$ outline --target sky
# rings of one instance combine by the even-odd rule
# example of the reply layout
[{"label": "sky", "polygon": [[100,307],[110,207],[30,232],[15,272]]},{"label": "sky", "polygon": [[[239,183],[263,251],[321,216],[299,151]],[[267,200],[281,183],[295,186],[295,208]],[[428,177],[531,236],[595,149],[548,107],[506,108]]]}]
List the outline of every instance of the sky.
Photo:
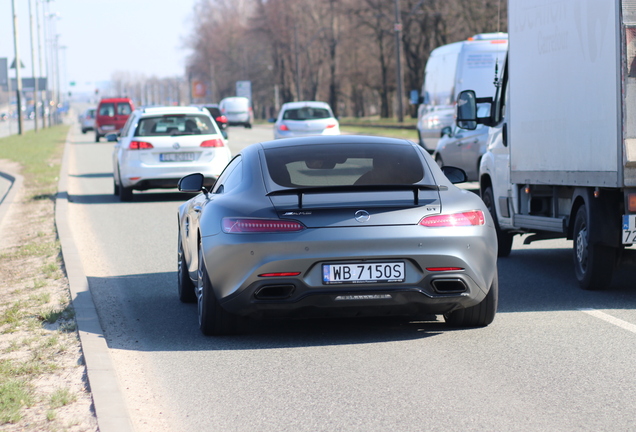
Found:
[{"label": "sky", "polygon": [[[185,75],[185,62],[189,52],[184,43],[190,35],[194,5],[200,0],[48,0],[38,0],[41,14],[43,9],[58,16],[47,19],[47,25],[58,34],[60,48],[59,55],[61,88],[65,91],[91,92],[104,81],[109,81],[115,72],[128,72],[134,75],[155,76],[159,78]],[[29,1],[31,1],[34,12],[36,0],[15,0],[17,18],[20,61],[26,66],[21,71],[21,77],[32,77],[30,33]],[[7,57],[10,64],[15,57],[14,50],[12,7],[12,0],[0,0],[0,58]],[[36,53],[36,76],[38,71],[39,60]],[[10,76],[15,78],[14,71],[9,71]],[[76,86],[70,87],[72,81]]]}]

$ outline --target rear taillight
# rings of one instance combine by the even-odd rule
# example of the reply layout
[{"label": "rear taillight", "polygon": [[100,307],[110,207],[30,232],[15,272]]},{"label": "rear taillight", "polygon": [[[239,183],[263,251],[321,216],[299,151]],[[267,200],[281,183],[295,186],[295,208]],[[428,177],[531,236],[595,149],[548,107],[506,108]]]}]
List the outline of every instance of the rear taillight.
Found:
[{"label": "rear taillight", "polygon": [[419,225],[430,227],[441,227],[464,226],[475,226],[484,225],[485,223],[484,212],[478,210],[445,215],[436,215],[424,217],[420,220]]},{"label": "rear taillight", "polygon": [[279,127],[279,130],[284,131],[289,131],[289,129],[285,124],[281,124]]},{"label": "rear taillight", "polygon": [[227,123],[227,119],[224,115],[222,116],[216,117],[215,121],[222,123]]},{"label": "rear taillight", "polygon": [[218,138],[215,139],[203,141],[200,145],[200,147],[224,147],[224,143],[222,139]]},{"label": "rear taillight", "polygon": [[231,218],[224,218],[222,221],[222,228],[225,233],[269,233],[292,232],[302,231],[305,227],[301,223],[294,221],[290,221],[263,219]]},{"label": "rear taillight", "polygon": [[139,141],[131,141],[129,147],[129,149],[134,150],[147,149],[151,149],[155,147],[150,143],[148,142]]},{"label": "rear taillight", "polygon": [[328,129],[336,127],[337,124],[335,123],[330,123],[332,124],[328,124],[326,127],[326,129]]}]

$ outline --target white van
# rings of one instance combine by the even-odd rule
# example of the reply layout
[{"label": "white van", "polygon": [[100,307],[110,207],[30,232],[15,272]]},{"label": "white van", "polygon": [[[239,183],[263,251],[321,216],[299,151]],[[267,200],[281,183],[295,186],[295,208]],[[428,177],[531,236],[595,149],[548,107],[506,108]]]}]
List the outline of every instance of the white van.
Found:
[{"label": "white van", "polygon": [[423,84],[418,111],[418,119],[417,128],[420,145],[431,152],[435,150],[441,135],[442,128],[453,125],[455,115],[455,104],[458,93],[467,89],[474,89],[479,96],[490,97],[494,96],[495,64],[498,64],[500,76],[508,46],[508,35],[504,33],[482,33],[469,38],[465,41],[457,42],[439,47],[432,51],[426,65]]},{"label": "white van", "polygon": [[246,97],[240,97],[228,97],[221,100],[219,107],[222,113],[227,119],[229,125],[241,125],[247,128],[251,128],[253,117],[252,110],[249,99]]}]

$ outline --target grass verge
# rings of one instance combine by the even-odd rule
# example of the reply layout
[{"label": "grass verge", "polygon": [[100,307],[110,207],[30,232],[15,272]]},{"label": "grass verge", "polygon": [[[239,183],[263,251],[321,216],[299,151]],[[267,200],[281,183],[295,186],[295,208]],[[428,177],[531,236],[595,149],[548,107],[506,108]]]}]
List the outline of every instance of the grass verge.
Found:
[{"label": "grass verge", "polygon": [[64,273],[60,247],[55,226],[55,199],[61,162],[68,126],[59,125],[36,132],[29,132],[0,139],[0,158],[2,166],[18,167],[24,179],[23,188],[18,193],[0,228],[0,289],[3,293],[0,303],[0,396],[0,430],[7,431],[95,431],[97,427],[92,407],[92,400],[85,381],[85,370],[67,280]]}]

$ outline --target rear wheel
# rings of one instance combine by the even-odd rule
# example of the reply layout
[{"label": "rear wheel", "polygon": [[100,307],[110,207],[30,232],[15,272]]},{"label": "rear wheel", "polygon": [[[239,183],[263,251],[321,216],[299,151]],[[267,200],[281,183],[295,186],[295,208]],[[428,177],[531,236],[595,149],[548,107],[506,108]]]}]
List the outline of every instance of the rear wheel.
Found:
[{"label": "rear wheel", "polygon": [[179,300],[184,303],[193,303],[197,301],[197,297],[194,285],[189,277],[187,264],[185,261],[184,253],[182,243],[181,235],[179,232],[178,241],[178,270],[177,274],[178,278],[178,290]]},{"label": "rear wheel", "polygon": [[96,132],[95,138],[95,142],[99,142],[100,141],[100,137],[102,137],[97,133]]},{"label": "rear wheel", "polygon": [[119,193],[120,201],[124,202],[128,202],[132,201],[133,197],[133,191],[132,187],[125,187],[120,185],[119,188]]},{"label": "rear wheel", "polygon": [[495,206],[493,188],[489,186],[484,190],[482,198],[493,219],[497,234],[498,250],[498,257],[506,257],[510,255],[514,234],[501,230],[498,221]]},{"label": "rear wheel", "polygon": [[610,285],[617,256],[617,249],[608,246],[598,245],[594,245],[590,243],[590,229],[586,206],[582,205],[577,211],[575,218],[573,232],[573,256],[575,273],[581,287],[586,290],[601,290],[605,289]]},{"label": "rear wheel", "polygon": [[226,311],[219,303],[214,293],[203,258],[202,246],[200,242],[198,254],[198,264],[196,293],[198,308],[199,327],[203,334],[208,335],[223,335],[234,334],[238,332],[239,328],[240,317]]},{"label": "rear wheel", "polygon": [[489,291],[485,298],[478,304],[474,306],[454,311],[444,315],[445,320],[448,325],[455,327],[484,327],[492,323],[496,314],[498,303],[498,275],[496,272]]},{"label": "rear wheel", "polygon": [[118,196],[119,194],[119,186],[115,180],[113,178],[113,192],[115,196]]}]

